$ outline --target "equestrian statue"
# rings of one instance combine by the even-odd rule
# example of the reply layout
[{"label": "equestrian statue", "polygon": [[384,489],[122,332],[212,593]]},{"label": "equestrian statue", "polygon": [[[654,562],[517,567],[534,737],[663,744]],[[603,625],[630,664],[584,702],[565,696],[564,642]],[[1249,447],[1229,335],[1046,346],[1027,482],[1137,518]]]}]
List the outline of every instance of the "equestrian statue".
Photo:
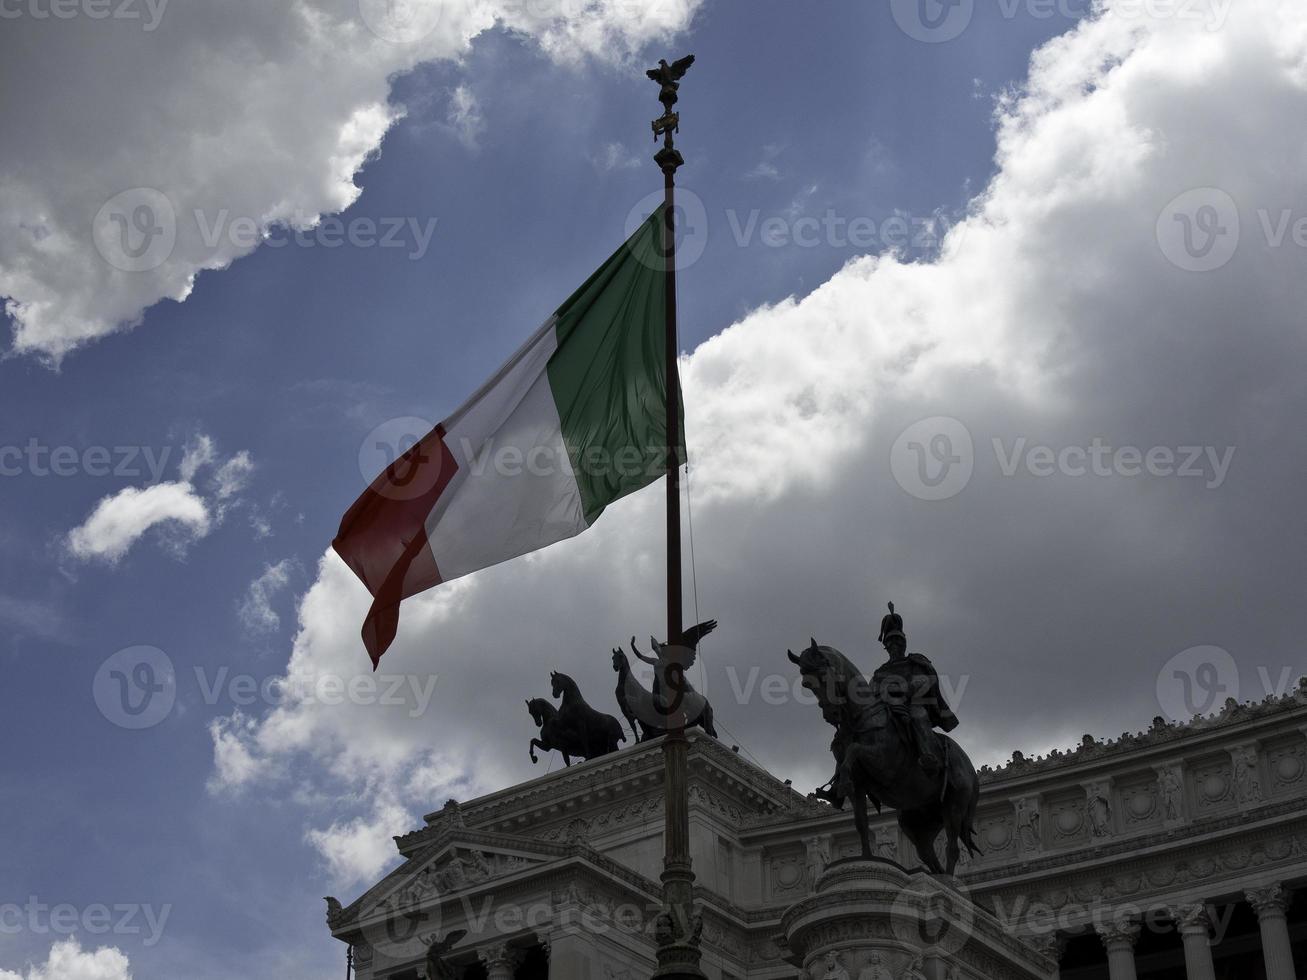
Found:
[{"label": "equestrian statue", "polygon": [[[898,822],[928,871],[953,874],[960,856],[960,842],[973,855],[980,854],[973,835],[980,783],[970,758],[947,734],[959,723],[942,694],[937,673],[928,658],[919,653],[907,654],[903,622],[891,603],[878,637],[890,658],[876,669],[869,681],[844,654],[813,639],[800,655],[787,651],[790,660],[799,668],[804,686],[814,694],[826,721],[837,729],[831,748],[837,766],[831,781],[813,794],[839,808],[851,799],[864,859],[873,856],[868,824],[867,799],[880,810],[885,804],[898,810]],[[941,864],[934,847],[940,830],[946,832],[946,867]]]}]

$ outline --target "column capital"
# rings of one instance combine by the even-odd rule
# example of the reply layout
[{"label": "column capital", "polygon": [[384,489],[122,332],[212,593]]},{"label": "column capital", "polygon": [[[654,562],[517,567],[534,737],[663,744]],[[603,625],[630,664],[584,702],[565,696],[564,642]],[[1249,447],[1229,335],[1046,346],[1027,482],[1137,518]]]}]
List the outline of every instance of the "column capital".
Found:
[{"label": "column capital", "polygon": [[1206,936],[1211,926],[1211,921],[1206,904],[1202,902],[1173,905],[1168,907],[1168,911],[1181,933],[1194,933],[1201,932]]},{"label": "column capital", "polygon": [[500,968],[515,969],[522,952],[501,942],[495,942],[477,950],[477,957],[488,972]]},{"label": "column capital", "polygon": [[1291,893],[1279,883],[1272,883],[1261,887],[1250,888],[1245,891],[1245,898],[1255,911],[1260,919],[1265,916],[1284,916],[1292,900]]},{"label": "column capital", "polygon": [[1104,946],[1109,952],[1115,949],[1127,948],[1132,949],[1140,933],[1140,923],[1128,918],[1120,918],[1108,922],[1095,924],[1095,928]]}]

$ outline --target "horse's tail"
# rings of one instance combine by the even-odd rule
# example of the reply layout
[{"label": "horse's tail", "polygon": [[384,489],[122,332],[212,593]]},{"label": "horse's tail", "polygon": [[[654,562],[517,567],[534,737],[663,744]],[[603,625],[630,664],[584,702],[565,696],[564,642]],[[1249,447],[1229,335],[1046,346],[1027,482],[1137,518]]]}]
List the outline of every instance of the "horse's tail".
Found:
[{"label": "horse's tail", "polygon": [[975,821],[979,799],[979,778],[969,757],[952,739],[946,735],[942,737],[944,743],[946,763],[954,760],[957,765],[946,765],[945,795],[958,797],[963,807],[958,827],[958,836],[972,857],[980,857],[983,853],[975,839]]}]

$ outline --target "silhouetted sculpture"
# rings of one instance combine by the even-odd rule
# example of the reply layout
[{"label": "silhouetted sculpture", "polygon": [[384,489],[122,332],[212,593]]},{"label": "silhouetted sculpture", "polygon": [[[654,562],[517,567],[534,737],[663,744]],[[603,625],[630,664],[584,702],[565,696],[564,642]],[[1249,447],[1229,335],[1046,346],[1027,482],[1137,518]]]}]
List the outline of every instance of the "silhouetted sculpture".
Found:
[{"label": "silhouetted sculpture", "polygon": [[340,901],[336,898],[328,895],[325,899],[328,908],[326,916],[328,925],[333,927],[343,912],[343,907]]},{"label": "silhouetted sculpture", "polygon": [[[717,628],[717,620],[709,620],[686,629],[675,643],[660,644],[652,635],[649,639],[655,656],[649,657],[639,652],[634,635],[631,639],[632,652],[642,661],[655,667],[652,698],[659,715],[657,721],[664,728],[663,720],[674,711],[684,711],[686,728],[698,726],[713,737],[717,737],[710,703],[694,689],[685,674],[696,663],[698,646],[702,639]],[[668,691],[673,692],[673,697],[666,696]]]},{"label": "silhouetted sculpture", "polygon": [[837,729],[831,748],[837,767],[830,783],[815,794],[839,808],[851,798],[864,859],[873,856],[866,803],[869,798],[879,810],[885,804],[898,810],[898,823],[915,848],[922,863],[932,872],[944,872],[933,845],[941,830],[947,833],[947,872],[952,875],[960,855],[959,840],[974,854],[980,854],[974,839],[974,823],[979,794],[979,779],[967,754],[947,736],[931,733],[943,762],[932,772],[916,764],[915,737],[903,711],[873,694],[872,686],[851,661],[834,648],[818,645],[814,638],[801,656],[787,651],[790,660],[799,667],[804,686],[814,693],[825,719]]},{"label": "silhouetted sculpture", "polygon": [[443,940],[437,940],[434,936],[428,946],[425,962],[425,980],[456,980],[456,971],[453,967],[444,962],[443,956],[468,933],[461,929],[450,932]]},{"label": "silhouetted sculpture", "polygon": [[893,601],[888,603],[889,612],[882,618],[878,642],[890,649],[891,640],[896,641],[901,638],[903,647],[906,650],[906,639],[903,629],[903,621],[901,616],[895,612]]},{"label": "silhouetted sculpture", "polygon": [[558,710],[558,722],[569,735],[575,736],[583,750],[579,753],[587,760],[617,751],[619,742],[625,741],[625,734],[618,720],[591,707],[582,696],[575,681],[567,675],[551,671],[552,696],[562,700]]},{"label": "silhouetted sculpture", "polygon": [[670,113],[678,99],[679,81],[694,62],[694,55],[688,55],[670,64],[664,59],[660,59],[658,66],[646,72],[648,78],[660,84],[659,100],[662,104],[666,113]]},{"label": "silhouetted sculpture", "polygon": [[582,756],[584,748],[579,739],[560,724],[558,717],[558,709],[548,700],[541,698],[534,698],[526,701],[529,713],[539,729],[540,737],[531,739],[529,745],[529,754],[533,764],[538,762],[535,750],[539,748],[544,751],[559,751],[563,756],[565,765],[570,766],[572,755]]},{"label": "silhouetted sculpture", "polygon": [[874,671],[871,680],[872,697],[888,705],[901,726],[905,726],[912,736],[914,755],[920,766],[928,772],[937,771],[941,764],[938,749],[939,743],[933,729],[949,732],[958,726],[958,720],[948,705],[940,689],[937,672],[927,657],[919,653],[906,654],[906,639],[902,617],[896,613],[891,601],[888,614],[883,618],[879,637],[889,656],[889,660]]},{"label": "silhouetted sculpture", "polygon": [[612,650],[612,666],[618,677],[615,692],[620,711],[630,726],[637,742],[652,739],[661,734],[660,730],[640,718],[653,718],[655,711],[652,696],[634,676],[631,671],[629,659],[619,647]]}]

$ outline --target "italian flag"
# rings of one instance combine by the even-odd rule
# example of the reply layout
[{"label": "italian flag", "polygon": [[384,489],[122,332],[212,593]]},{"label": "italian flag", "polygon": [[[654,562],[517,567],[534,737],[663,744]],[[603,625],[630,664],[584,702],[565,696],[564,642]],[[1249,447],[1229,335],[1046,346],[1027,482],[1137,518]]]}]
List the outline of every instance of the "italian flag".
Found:
[{"label": "italian flag", "polygon": [[[665,337],[665,278],[661,248],[662,207],[658,209],[527,341],[470,399],[382,472],[344,515],[333,546],[375,598],[361,632],[374,667],[396,636],[401,600],[437,585],[571,537],[592,526],[610,503],[655,481],[667,472]],[[678,462],[685,462],[683,439],[677,438]]]}]

